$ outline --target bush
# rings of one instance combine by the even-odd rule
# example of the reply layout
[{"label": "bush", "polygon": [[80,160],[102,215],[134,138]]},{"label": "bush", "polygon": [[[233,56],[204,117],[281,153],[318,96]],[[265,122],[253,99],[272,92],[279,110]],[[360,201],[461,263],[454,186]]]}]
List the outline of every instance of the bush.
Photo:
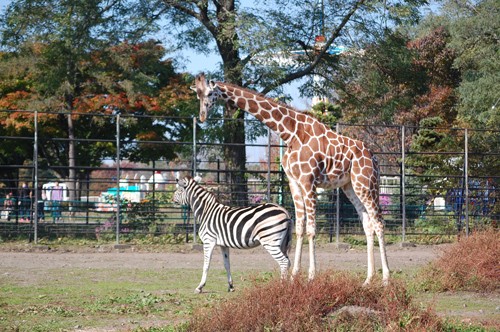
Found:
[{"label": "bush", "polygon": [[387,287],[383,287],[379,284],[368,287],[361,287],[362,281],[345,273],[326,273],[319,274],[311,283],[301,278],[292,282],[276,280],[244,290],[241,295],[225,301],[211,308],[198,309],[187,327],[188,331],[314,331],[335,330],[358,331],[390,330],[405,331],[436,331],[443,330],[442,321],[429,309],[423,309],[414,305],[404,286],[400,282],[394,281]]},{"label": "bush", "polygon": [[431,263],[428,267],[424,269],[417,281],[418,287],[424,290],[441,291],[455,291],[459,290],[478,291],[489,291],[499,289],[500,283],[499,256],[500,258],[500,243],[498,240],[498,231],[494,229],[478,232],[473,234],[467,238],[463,238],[458,242],[445,249],[439,259]]}]

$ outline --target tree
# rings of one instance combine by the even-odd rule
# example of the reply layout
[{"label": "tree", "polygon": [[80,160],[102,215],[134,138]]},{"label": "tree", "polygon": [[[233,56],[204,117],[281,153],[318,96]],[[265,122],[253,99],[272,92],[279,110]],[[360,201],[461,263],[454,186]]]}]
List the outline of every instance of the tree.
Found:
[{"label": "tree", "polygon": [[[451,49],[455,55],[452,66],[459,74],[459,83],[453,93],[456,99],[454,106],[456,117],[456,124],[461,127],[466,127],[479,130],[469,130],[470,172],[479,176],[485,174],[494,174],[499,172],[500,166],[498,159],[494,154],[500,152],[500,142],[497,130],[500,126],[500,113],[498,109],[500,98],[500,60],[498,53],[500,23],[498,19],[499,10],[498,1],[492,0],[473,1],[467,0],[445,0],[440,2],[442,7],[440,12],[427,18],[422,24],[421,29],[433,30],[440,26],[444,27],[449,33],[447,40],[447,48]],[[485,152],[493,155],[484,156]]]},{"label": "tree", "polygon": [[[155,160],[172,160],[182,150],[176,145],[159,143],[181,140],[192,137],[192,122],[181,118],[174,120],[156,121],[163,116],[191,116],[196,110],[195,97],[188,92],[192,77],[176,73],[170,60],[164,60],[165,48],[152,40],[133,44],[126,42],[103,49],[91,51],[85,64],[81,66],[80,74],[81,87],[73,102],[71,115],[75,138],[96,140],[96,143],[80,143],[75,147],[74,158],[78,165],[91,167],[100,166],[104,158],[114,158],[116,154],[115,138],[116,130],[115,118],[110,114],[116,109],[123,113],[121,124],[121,156],[133,161],[148,162]],[[39,110],[39,167],[49,166],[57,171],[61,178],[68,178],[68,146],[65,114],[57,113],[41,94],[39,68],[37,59],[43,59],[42,55],[47,46],[40,44],[32,45],[28,42],[17,52],[3,53],[0,62],[2,84],[0,88],[0,108],[9,111],[0,113],[3,136],[22,136],[33,137],[33,109]],[[3,142],[0,157],[7,164],[23,164],[25,160],[32,160],[32,141],[14,142],[15,149],[10,146],[14,141],[10,139]],[[75,174],[78,180],[86,179],[91,169],[82,167]],[[1,178],[18,178],[11,171]],[[77,180],[75,189],[79,188]],[[18,110],[32,110],[27,112]]]},{"label": "tree", "polygon": [[2,44],[7,50],[18,50],[20,45],[32,43],[42,46],[36,65],[37,69],[35,76],[36,88],[46,107],[61,114],[66,120],[65,130],[67,135],[67,156],[70,199],[75,200],[76,171],[75,128],[71,114],[74,110],[75,99],[82,89],[85,81],[82,73],[90,59],[91,51],[115,44],[126,38],[137,40],[146,30],[145,23],[149,21],[144,12],[137,13],[136,9],[127,2],[106,0],[90,1],[71,1],[67,2],[55,1],[27,0],[25,1],[13,1],[7,8],[0,21]]},{"label": "tree", "polygon": [[400,32],[390,32],[381,40],[366,48],[363,55],[354,57],[355,67],[347,69],[352,72],[351,79],[341,82],[339,91],[342,97],[342,103],[344,107],[344,115],[348,121],[357,122],[370,122],[384,124],[403,124],[409,126],[417,126],[422,119],[429,117],[441,116],[448,124],[453,124],[456,119],[456,95],[455,90],[459,83],[459,73],[453,66],[456,54],[447,44],[451,37],[445,28],[439,28],[420,38],[412,40]]},{"label": "tree", "polygon": [[461,81],[458,91],[459,98],[458,109],[458,115],[463,124],[475,128],[498,128],[500,124],[500,113],[497,108],[500,98],[500,60],[498,53],[500,23],[498,19],[499,11],[498,1],[492,0],[475,1],[462,0],[458,1],[443,1],[443,8],[441,12],[443,23],[449,29],[451,36],[449,46],[454,49],[457,54],[454,65],[461,73]]},{"label": "tree", "polygon": [[[218,1],[213,0],[195,1],[164,0],[165,7],[164,16],[169,26],[176,26],[179,32],[175,37],[178,42],[178,47],[190,47],[200,52],[209,53],[213,44],[223,63],[219,77],[227,82],[255,89],[265,93],[280,93],[283,86],[297,79],[319,75],[326,79],[321,91],[328,91],[328,87],[337,58],[329,53],[330,47],[337,43],[352,44],[352,36],[358,39],[372,31],[383,28],[383,20],[401,21],[404,17],[409,18],[416,17],[417,6],[425,1],[408,1],[368,2],[364,0],[336,1],[314,1],[293,1],[281,0],[257,2],[254,6],[244,6],[242,2],[232,0]],[[235,187],[233,201],[246,202],[246,182],[244,178],[245,162],[245,150],[238,145],[245,142],[245,129],[240,121],[225,121],[223,130],[224,156],[231,169],[236,170],[235,175],[231,180]],[[244,119],[243,111],[226,106],[223,115],[226,119]],[[308,83],[303,89],[304,93],[310,93],[318,87]],[[316,43],[316,38],[319,34],[324,37],[324,42]],[[297,56],[294,50],[300,51],[301,55]],[[291,58],[295,59],[292,63],[286,60]]]}]

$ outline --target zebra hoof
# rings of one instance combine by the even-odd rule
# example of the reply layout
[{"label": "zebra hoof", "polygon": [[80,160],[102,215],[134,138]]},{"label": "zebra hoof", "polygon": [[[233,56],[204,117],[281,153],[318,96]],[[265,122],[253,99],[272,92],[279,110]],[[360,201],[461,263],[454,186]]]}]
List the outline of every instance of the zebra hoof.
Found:
[{"label": "zebra hoof", "polygon": [[196,288],[194,292],[195,294],[199,294],[202,293],[202,289],[198,288]]},{"label": "zebra hoof", "polygon": [[235,291],[234,286],[233,288],[232,286],[228,288],[228,292],[234,292]]}]

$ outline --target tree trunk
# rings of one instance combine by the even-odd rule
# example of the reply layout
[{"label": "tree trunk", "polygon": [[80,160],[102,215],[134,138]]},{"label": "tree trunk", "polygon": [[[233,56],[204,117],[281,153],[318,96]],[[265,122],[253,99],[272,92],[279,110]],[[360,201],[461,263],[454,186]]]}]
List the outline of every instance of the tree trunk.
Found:
[{"label": "tree trunk", "polygon": [[[226,169],[229,170],[229,181],[231,185],[231,203],[242,206],[248,205],[248,191],[247,180],[245,175],[246,167],[246,149],[244,144],[245,142],[245,126],[243,121],[244,112],[240,110],[232,108],[226,105],[225,118],[229,120],[224,120],[224,155],[226,162]],[[233,118],[234,113],[237,113],[237,117]]]},{"label": "tree trunk", "polygon": [[75,201],[75,196],[76,191],[75,190],[77,177],[76,179],[76,157],[75,142],[74,127],[72,118],[71,113],[67,114],[68,128],[68,140],[69,138],[68,147],[68,163],[69,169],[68,173],[69,177],[67,185],[68,185],[68,190],[70,205],[72,204],[71,202]]},{"label": "tree trunk", "polygon": [[[245,175],[246,169],[245,123],[243,122],[244,116],[244,111],[226,105],[224,112],[224,122],[223,126],[224,138],[224,157],[226,161],[226,167],[229,172],[229,181],[231,185],[231,203],[242,206],[248,205],[248,192],[247,179]],[[218,12],[217,19],[221,28],[217,30],[218,38],[216,38],[218,50],[222,57],[224,76],[225,81],[231,83],[239,85],[243,85],[243,77],[241,61],[238,46],[239,42],[239,38],[234,20],[235,12],[234,0],[228,0],[222,2],[225,9]]]}]

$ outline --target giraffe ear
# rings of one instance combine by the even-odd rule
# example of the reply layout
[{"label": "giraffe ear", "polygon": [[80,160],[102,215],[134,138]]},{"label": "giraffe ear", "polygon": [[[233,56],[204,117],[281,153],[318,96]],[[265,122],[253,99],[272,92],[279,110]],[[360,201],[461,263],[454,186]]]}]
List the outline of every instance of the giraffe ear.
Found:
[{"label": "giraffe ear", "polygon": [[209,83],[209,87],[212,89],[214,89],[216,85],[215,82],[216,81],[210,80]]},{"label": "giraffe ear", "polygon": [[191,85],[193,86],[190,86],[190,89],[196,92],[197,90],[195,85]]}]

